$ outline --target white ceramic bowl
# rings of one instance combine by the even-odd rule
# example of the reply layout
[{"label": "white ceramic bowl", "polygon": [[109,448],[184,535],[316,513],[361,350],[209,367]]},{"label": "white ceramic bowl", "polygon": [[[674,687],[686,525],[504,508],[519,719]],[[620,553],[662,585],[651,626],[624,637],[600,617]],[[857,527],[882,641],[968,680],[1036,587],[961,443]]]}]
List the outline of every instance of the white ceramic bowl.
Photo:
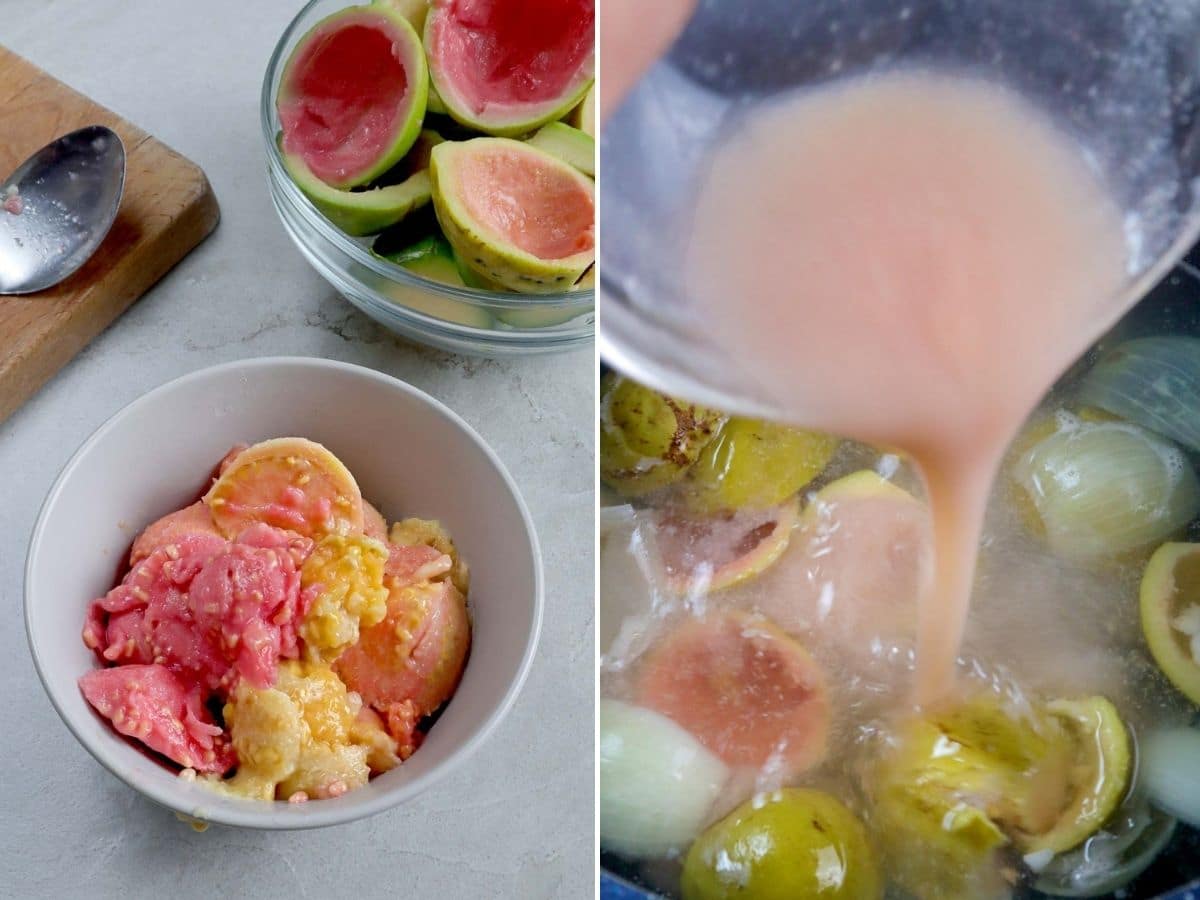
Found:
[{"label": "white ceramic bowl", "polygon": [[[531,663],[541,623],[542,581],[539,547],[528,512],[504,466],[472,428],[442,404],[410,386],[372,370],[321,359],[271,358],[236,362],[195,372],[155,389],[117,413],[81,446],[52,486],[32,534],[25,577],[25,619],[33,660],[51,701],[73,734],[108,770],[152,800],[195,819],[254,828],[309,828],[340,823],[379,812],[415,796],[467,757],[495,729],[515,699]],[[472,569],[473,646],[461,684],[420,749],[400,767],[339,798],[292,805],[227,798],[183,780],[121,736],[84,701],[76,680],[98,662],[80,639],[87,604],[112,587],[114,575],[136,532],[154,519],[195,499],[216,463],[231,445],[279,436],[303,436],[324,444],[346,463],[367,498],[390,519],[413,515],[443,521]]]}]

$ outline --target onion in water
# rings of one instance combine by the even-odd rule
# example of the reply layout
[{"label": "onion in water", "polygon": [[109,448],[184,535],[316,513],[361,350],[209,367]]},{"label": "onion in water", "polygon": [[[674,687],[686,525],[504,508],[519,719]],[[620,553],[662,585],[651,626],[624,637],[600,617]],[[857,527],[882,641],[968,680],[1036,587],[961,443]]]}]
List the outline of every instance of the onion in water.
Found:
[{"label": "onion in water", "polygon": [[1079,399],[1082,404],[1099,408],[1165,436],[1194,451],[1200,451],[1200,339],[1182,336],[1160,336],[1126,341],[1104,354],[1082,382],[1079,389]]},{"label": "onion in water", "polygon": [[1141,744],[1142,781],[1153,804],[1164,811],[1193,826],[1200,827],[1200,730],[1189,728],[1173,728],[1153,732],[1145,736]]},{"label": "onion in water", "polygon": [[727,766],[686,731],[659,713],[606,698],[600,702],[600,838],[603,847],[632,857],[651,858],[683,849],[694,839],[704,825],[714,802],[730,775]]},{"label": "onion in water", "polygon": [[1066,413],[1059,413],[1059,428],[1020,455],[1013,467],[1013,477],[1031,501],[1052,549],[1067,556],[1089,558],[1139,549],[1162,540],[1183,527],[1200,509],[1200,485],[1184,454],[1178,448],[1141,427],[1124,422],[1083,420]]}]

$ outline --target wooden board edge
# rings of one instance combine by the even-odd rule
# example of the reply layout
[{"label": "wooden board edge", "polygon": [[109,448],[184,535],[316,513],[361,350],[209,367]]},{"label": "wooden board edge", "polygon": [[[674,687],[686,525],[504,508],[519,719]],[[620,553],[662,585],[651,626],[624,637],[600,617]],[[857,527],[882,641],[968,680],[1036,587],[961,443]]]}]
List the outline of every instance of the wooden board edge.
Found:
[{"label": "wooden board edge", "polygon": [[7,396],[0,395],[0,425],[37,392],[90,342],[124,314],[138,299],[150,290],[214,231],[220,219],[220,208],[211,184],[201,168],[172,149],[166,148],[194,169],[198,176],[198,196],[187,207],[175,224],[175,229],[181,233],[180,252],[164,258],[162,267],[152,268],[149,280],[142,289],[123,298],[108,321],[98,320],[79,329],[69,336],[54,342],[53,347],[38,358],[27,356],[15,358],[4,375],[13,389]]}]

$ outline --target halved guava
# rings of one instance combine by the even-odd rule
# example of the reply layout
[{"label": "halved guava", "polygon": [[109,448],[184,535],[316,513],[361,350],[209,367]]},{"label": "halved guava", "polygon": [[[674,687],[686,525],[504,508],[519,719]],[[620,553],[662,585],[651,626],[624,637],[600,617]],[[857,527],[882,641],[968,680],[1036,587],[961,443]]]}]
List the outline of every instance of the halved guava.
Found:
[{"label": "halved guava", "polygon": [[758,768],[768,764],[782,775],[798,774],[817,764],[825,756],[830,722],[830,707],[824,674],[805,648],[764,617],[736,611],[723,611],[689,621],[670,634],[646,655],[636,676],[635,701],[672,719],[728,764]]},{"label": "halved guava", "polygon": [[480,275],[511,290],[526,293],[550,293],[568,290],[595,260],[595,187],[593,181],[552,155],[522,142],[501,138],[477,138],[465,142],[444,142],[433,149],[431,167],[434,209],[446,237],[467,266]]},{"label": "halved guava", "polygon": [[582,100],[594,81],[595,0],[435,0],[425,25],[424,40],[432,80],[450,116],[467,126],[492,135],[513,136],[527,133],[548,122],[560,119]]},{"label": "halved guava", "polygon": [[983,809],[1026,854],[1048,851],[1058,853],[1073,848],[1102,827],[1121,802],[1131,777],[1130,740],[1116,707],[1104,697],[1094,696],[1076,700],[1057,699],[1024,710],[1006,709],[990,698],[983,698],[932,717],[945,736],[958,745],[954,752],[974,761],[979,776],[960,780],[958,797]]},{"label": "halved guava", "polygon": [[416,141],[425,114],[428,90],[428,70],[418,34],[403,16],[383,4],[348,7],[322,20],[300,39],[283,69],[276,99],[285,153],[300,158],[316,178],[333,188],[349,188],[370,182],[395,165]]},{"label": "halved guava", "polygon": [[1155,661],[1173,685],[1193,702],[1200,705],[1200,543],[1165,543],[1153,554],[1144,572],[1140,588],[1140,607],[1143,632]]},{"label": "halved guava", "polygon": [[260,522],[310,537],[319,537],[329,534],[362,534],[364,518],[361,492],[349,470],[326,447],[304,438],[277,438],[253,445],[238,455],[220,476],[203,499],[211,511],[214,522],[227,537],[235,538],[251,525]]},{"label": "halved guava", "polygon": [[451,253],[459,272],[461,279],[466,286],[478,290],[482,290],[507,293],[508,289],[503,286],[489,280],[470,268],[463,260],[459,254],[451,248]]},{"label": "halved guava", "polygon": [[553,122],[544,126],[529,139],[528,143],[557,157],[590,177],[595,177],[595,142],[593,138],[580,130],[560,122]]},{"label": "halved guava", "polygon": [[668,587],[673,593],[684,595],[697,590],[715,591],[736,585],[755,577],[771,566],[786,549],[799,516],[797,497],[766,511],[747,510],[708,517],[682,517],[669,509],[657,513],[656,540],[668,578]]}]

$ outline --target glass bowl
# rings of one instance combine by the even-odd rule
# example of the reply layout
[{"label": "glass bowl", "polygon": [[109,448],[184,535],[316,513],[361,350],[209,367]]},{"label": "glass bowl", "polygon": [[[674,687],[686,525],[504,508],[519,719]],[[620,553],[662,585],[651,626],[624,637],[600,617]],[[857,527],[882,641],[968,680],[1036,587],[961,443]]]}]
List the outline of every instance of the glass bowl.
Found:
[{"label": "glass bowl", "polygon": [[712,365],[713,355],[722,353],[722,334],[703,318],[680,280],[699,185],[706,180],[712,152],[745,111],[768,98],[838,80],[897,69],[926,70],[979,77],[1005,86],[1030,100],[1084,148],[1122,209],[1130,253],[1126,282],[1108,321],[1146,293],[1200,236],[1200,4],[1084,0],[1056,3],[1032,0],[761,0],[752,6],[738,0],[701,0],[692,20],[667,56],[647,73],[607,123],[603,132],[600,180],[605,221],[599,260],[604,321],[599,354],[616,368],[648,385],[715,408],[764,417],[787,418],[771,382],[760,381],[748,370]]},{"label": "glass bowl", "polygon": [[310,0],[285,29],[270,58],[263,82],[260,113],[271,197],[284,227],[307,260],[342,296],[368,316],[399,335],[452,352],[488,356],[559,352],[591,343],[595,325],[593,289],[533,296],[452,286],[425,279],[370,252],[372,237],[350,238],[318,211],[287,175],[276,140],[280,127],[274,101],[284,64],[300,38],[319,20],[352,4],[347,0]]}]

